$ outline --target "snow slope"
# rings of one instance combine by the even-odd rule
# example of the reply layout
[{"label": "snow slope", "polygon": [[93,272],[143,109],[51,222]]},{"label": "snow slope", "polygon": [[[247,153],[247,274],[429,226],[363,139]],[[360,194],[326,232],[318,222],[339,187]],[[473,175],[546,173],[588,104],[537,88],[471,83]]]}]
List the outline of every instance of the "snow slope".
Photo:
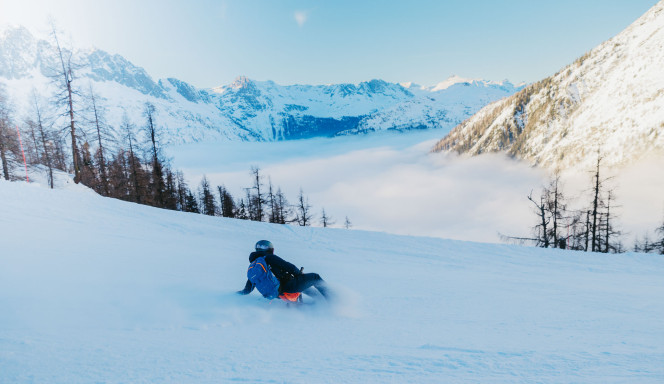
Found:
[{"label": "snow slope", "polygon": [[[388,382],[449,383],[661,383],[664,379],[664,260],[660,256],[633,254],[601,255],[391,235],[382,233],[272,225],[166,211],[102,198],[80,187],[51,191],[37,186],[0,181],[0,234],[0,383],[212,383],[227,382],[346,383]],[[232,293],[243,286],[247,255],[255,241],[265,237],[274,242],[278,253],[308,271],[320,272],[338,294],[334,305],[291,308],[261,299],[256,293],[244,298]]]},{"label": "snow slope", "polygon": [[618,35],[598,46],[553,76],[528,86],[513,96],[490,104],[452,131],[435,146],[434,151],[451,150],[474,155],[489,152],[505,151],[514,156],[551,169],[563,169],[578,165],[587,167],[595,162],[598,147],[605,155],[605,165],[630,164],[647,155],[664,154],[664,24],[664,1],[660,1],[647,12]]}]

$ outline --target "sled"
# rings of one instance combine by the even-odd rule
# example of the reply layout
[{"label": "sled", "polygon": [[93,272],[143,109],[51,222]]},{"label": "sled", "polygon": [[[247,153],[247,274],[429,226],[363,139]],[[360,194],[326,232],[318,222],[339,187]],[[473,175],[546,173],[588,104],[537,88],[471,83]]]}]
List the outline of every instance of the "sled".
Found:
[{"label": "sled", "polygon": [[[281,293],[278,297],[287,303],[287,305],[293,304],[303,304],[303,300],[302,296],[303,296],[301,292],[292,293],[288,293],[284,292],[285,293]],[[300,268],[300,273],[303,273],[303,267]]]}]

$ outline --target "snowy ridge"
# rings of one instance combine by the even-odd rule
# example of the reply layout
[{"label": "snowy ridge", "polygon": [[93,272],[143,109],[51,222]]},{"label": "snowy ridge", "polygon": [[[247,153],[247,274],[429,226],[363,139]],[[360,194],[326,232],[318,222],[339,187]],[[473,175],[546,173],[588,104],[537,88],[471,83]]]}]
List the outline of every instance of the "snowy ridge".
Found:
[{"label": "snowy ridge", "polygon": [[598,147],[605,155],[606,164],[615,165],[630,163],[646,154],[664,152],[664,77],[661,70],[664,66],[664,2],[660,1],[640,18],[618,35],[600,45],[553,76],[531,85],[505,100],[498,101],[484,108],[470,119],[459,125],[436,145],[433,151],[450,150],[474,155],[486,152],[506,151],[510,154],[550,168],[562,168],[575,165],[587,166],[595,160]]},{"label": "snowy ridge", "polygon": [[[447,383],[581,382],[586,383],[628,382],[661,383],[663,379],[664,260],[659,256],[632,254],[592,254],[343,230],[274,225],[161,210],[100,197],[78,185],[54,192],[34,184],[0,182],[0,201],[4,202],[0,225],[3,236],[0,269],[0,383],[46,382],[55,383],[126,382],[194,383],[243,382],[344,383],[390,382]],[[279,255],[310,272],[320,272],[338,296],[332,305],[289,309],[277,301],[269,302],[255,293],[242,297],[233,293],[244,286],[248,253],[257,239],[271,239]],[[271,357],[261,359],[257,350]]]},{"label": "snowy ridge", "polygon": [[[84,91],[91,85],[105,100],[111,125],[118,126],[125,111],[135,123],[142,123],[143,104],[149,101],[157,107],[158,123],[165,130],[163,139],[164,143],[179,143],[226,140],[268,141],[351,134],[390,129],[398,130],[440,128],[448,130],[471,115],[489,102],[511,95],[519,89],[508,82],[502,83],[462,79],[456,76],[445,81],[446,86],[422,87],[408,87],[375,79],[357,84],[309,85],[282,86],[270,81],[256,81],[240,76],[231,84],[209,89],[200,89],[175,78],[155,80],[142,68],[135,65],[119,55],[113,55],[98,49],[90,49],[76,54],[77,61],[85,66],[76,72],[76,83]],[[36,38],[26,29],[21,27],[8,27],[0,32],[0,83],[4,83],[18,108],[17,116],[26,114],[30,89],[39,89],[46,96],[50,87],[47,76],[58,65],[50,43]]]},{"label": "snowy ridge", "polygon": [[438,128],[446,131],[456,126],[487,104],[511,94],[519,88],[506,81],[502,83],[474,80],[467,81],[463,79],[457,78],[443,85],[439,85],[429,88],[420,88],[421,96],[405,102],[400,103],[373,114],[360,121],[357,128],[344,132],[343,134],[378,131],[388,129],[402,130]]},{"label": "snowy ridge", "polygon": [[432,91],[438,91],[446,89],[456,84],[467,83],[471,84],[475,82],[479,82],[483,80],[479,79],[468,79],[455,75],[453,75],[447,79],[437,84],[430,89]]}]

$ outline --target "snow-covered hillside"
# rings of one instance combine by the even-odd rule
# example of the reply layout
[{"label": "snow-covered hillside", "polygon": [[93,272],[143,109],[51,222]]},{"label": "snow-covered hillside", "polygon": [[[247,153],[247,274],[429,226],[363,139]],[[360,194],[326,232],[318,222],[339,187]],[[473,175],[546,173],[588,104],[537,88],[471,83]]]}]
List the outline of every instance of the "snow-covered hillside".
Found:
[{"label": "snow-covered hillside", "polygon": [[[0,234],[0,383],[208,383],[231,382],[344,383],[390,382],[447,383],[633,383],[661,383],[664,379],[664,258],[637,254],[601,255],[391,235],[369,232],[273,225],[166,211],[103,198],[77,186],[54,192],[34,184],[0,182]],[[248,253],[257,239],[271,239],[279,255],[324,277],[338,294],[334,304],[292,308],[253,295],[244,298],[233,294],[244,285]]]},{"label": "snow-covered hillside", "polygon": [[455,76],[433,87],[416,89],[409,87],[410,91],[417,95],[417,97],[386,108],[370,115],[360,121],[356,128],[341,132],[341,134],[352,134],[379,131],[389,129],[402,130],[438,128],[446,132],[457,125],[487,104],[512,94],[521,87],[516,87],[507,81],[501,83],[478,80],[466,80]]},{"label": "snow-covered hillside", "polygon": [[[135,123],[143,122],[142,112],[146,101],[156,105],[158,113],[158,124],[164,129],[163,140],[164,144],[224,140],[267,141],[360,133],[379,130],[396,129],[400,130],[438,128],[446,132],[488,103],[510,95],[520,89],[507,81],[499,83],[453,77],[434,87],[408,87],[379,80],[373,80],[356,84],[282,86],[270,81],[256,81],[240,76],[232,84],[209,89],[199,89],[178,79],[170,78],[156,81],[144,70],[119,55],[112,55],[96,48],[78,52],[74,59],[83,67],[77,71],[75,82],[84,92],[91,86],[105,99],[103,103],[109,110],[108,117],[112,125],[119,126],[125,110]],[[20,27],[7,27],[0,31],[0,84],[5,84],[11,97],[18,108],[17,116],[25,116],[31,90],[36,88],[44,97],[49,95],[48,75],[59,65],[48,41],[35,38],[27,29]]]},{"label": "snow-covered hillside", "polygon": [[434,150],[450,150],[473,154],[500,151],[506,151],[515,156],[551,168],[564,168],[574,164],[589,165],[595,160],[598,147],[605,155],[605,163],[614,165],[629,163],[649,153],[664,153],[664,40],[664,1],[661,1],[621,33],[597,47],[553,76],[528,86],[511,97],[491,104],[457,127],[437,144]]}]

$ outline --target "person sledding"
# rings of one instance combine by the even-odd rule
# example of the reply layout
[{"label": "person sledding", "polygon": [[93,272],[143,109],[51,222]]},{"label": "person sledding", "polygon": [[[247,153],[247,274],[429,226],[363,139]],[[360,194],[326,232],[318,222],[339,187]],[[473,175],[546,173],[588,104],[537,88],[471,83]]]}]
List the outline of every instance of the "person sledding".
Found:
[{"label": "person sledding", "polygon": [[319,293],[327,300],[329,296],[324,280],[316,273],[304,273],[294,265],[286,261],[274,254],[274,247],[270,241],[260,239],[255,246],[255,252],[250,253],[249,260],[250,264],[247,273],[248,280],[243,290],[236,292],[243,295],[251,293],[255,287],[267,299],[279,298],[288,302],[296,302],[301,300],[301,292],[313,297]]}]

